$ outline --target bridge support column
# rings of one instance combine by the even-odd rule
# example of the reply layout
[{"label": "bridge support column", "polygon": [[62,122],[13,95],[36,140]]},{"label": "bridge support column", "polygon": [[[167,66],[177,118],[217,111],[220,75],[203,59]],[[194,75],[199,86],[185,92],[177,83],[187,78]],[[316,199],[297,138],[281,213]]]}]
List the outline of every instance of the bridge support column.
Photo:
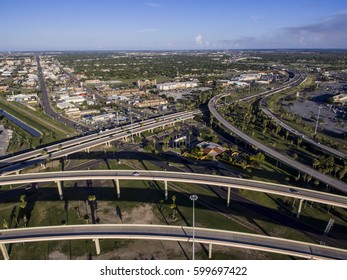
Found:
[{"label": "bridge support column", "polygon": [[16,170],[16,175],[19,175],[20,174],[20,170]]},{"label": "bridge support column", "polygon": [[95,241],[96,253],[98,255],[100,255],[101,252],[99,239],[97,238],[93,239],[94,243]]},{"label": "bridge support column", "polygon": [[164,183],[165,187],[165,200],[169,199],[168,198],[168,183],[165,179]]},{"label": "bridge support column", "polygon": [[300,201],[298,210],[296,218],[299,219],[300,218],[301,208],[302,210],[302,205],[304,200],[302,198]]},{"label": "bridge support column", "polygon": [[9,260],[9,257],[7,249],[5,244],[1,243],[0,242],[0,247],[4,260]]},{"label": "bridge support column", "polygon": [[57,186],[60,199],[61,200],[63,200],[63,193],[61,181],[56,181]]},{"label": "bridge support column", "polygon": [[212,243],[209,243],[208,256],[210,260],[212,257]]},{"label": "bridge support column", "polygon": [[116,185],[117,195],[118,198],[120,198],[120,188],[119,179],[117,178],[115,179],[114,180],[114,181]]},{"label": "bridge support column", "polygon": [[86,147],[85,152],[89,153],[91,151],[89,150],[91,149],[87,148]]},{"label": "bridge support column", "polygon": [[227,198],[227,205],[229,208],[230,204],[230,199],[231,193],[231,189],[232,188],[228,187]]}]

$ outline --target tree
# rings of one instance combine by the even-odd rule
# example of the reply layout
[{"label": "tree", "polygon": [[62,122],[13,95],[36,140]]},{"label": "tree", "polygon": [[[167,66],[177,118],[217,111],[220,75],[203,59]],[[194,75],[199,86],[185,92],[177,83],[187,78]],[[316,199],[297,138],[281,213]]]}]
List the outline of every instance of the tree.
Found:
[{"label": "tree", "polygon": [[320,162],[316,157],[313,161],[313,167],[316,168],[320,165]]},{"label": "tree", "polygon": [[307,178],[307,184],[312,180],[312,176],[310,175],[308,175]]},{"label": "tree", "polygon": [[8,223],[4,218],[3,221],[2,227],[6,229],[9,229],[9,227]]},{"label": "tree", "polygon": [[345,176],[347,172],[347,165],[346,165],[340,170],[339,175],[339,179],[342,180]]},{"label": "tree", "polygon": [[319,180],[316,179],[314,182],[315,187],[318,187],[319,183],[320,183]]},{"label": "tree", "polygon": [[336,177],[337,173],[341,170],[341,167],[339,165],[335,165],[333,168],[334,173],[334,177]]},{"label": "tree", "polygon": [[297,146],[300,146],[302,142],[302,139],[301,138],[297,138]]}]

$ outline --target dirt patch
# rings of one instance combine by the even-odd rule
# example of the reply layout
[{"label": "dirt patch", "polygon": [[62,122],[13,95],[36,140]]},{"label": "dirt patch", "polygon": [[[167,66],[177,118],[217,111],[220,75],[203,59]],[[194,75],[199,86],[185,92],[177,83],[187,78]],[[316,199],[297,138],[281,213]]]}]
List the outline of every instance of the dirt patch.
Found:
[{"label": "dirt patch", "polygon": [[51,260],[67,260],[69,259],[68,256],[58,251],[52,251],[54,252],[50,252],[48,256],[48,259]]},{"label": "dirt patch", "polygon": [[[73,258],[81,260],[87,259],[104,260],[159,260],[182,259],[192,259],[192,243],[171,241],[149,240],[141,240],[137,239],[129,240],[117,240],[115,239],[111,247],[109,241],[100,239],[101,254],[97,256],[93,247],[91,247],[91,251],[87,254]],[[135,207],[120,209],[117,210],[118,205],[113,203],[105,202],[99,202],[99,211],[96,212],[101,224],[162,224],[156,213],[157,209],[155,205],[147,204],[143,203]],[[258,251],[246,250],[235,248],[219,246],[214,245],[212,258],[223,259],[267,259],[266,254]],[[196,259],[208,259],[208,245],[196,244],[195,251],[195,255]],[[48,258],[56,260],[65,260],[70,258],[56,249],[49,254]]]}]

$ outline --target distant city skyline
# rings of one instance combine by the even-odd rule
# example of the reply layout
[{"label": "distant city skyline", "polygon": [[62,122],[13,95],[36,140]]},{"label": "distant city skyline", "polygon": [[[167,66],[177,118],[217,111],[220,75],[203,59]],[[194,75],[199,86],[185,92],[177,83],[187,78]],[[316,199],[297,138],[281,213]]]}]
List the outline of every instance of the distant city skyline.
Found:
[{"label": "distant city skyline", "polygon": [[294,48],[347,48],[347,2],[343,0],[330,1],[320,0],[295,0],[291,1],[271,0],[258,1],[218,0],[185,1],[179,0],[141,1],[131,0],[123,1],[101,0],[97,1],[81,0],[69,1],[13,0],[1,2],[0,17],[0,51],[79,50],[169,50],[210,49],[249,49]]}]

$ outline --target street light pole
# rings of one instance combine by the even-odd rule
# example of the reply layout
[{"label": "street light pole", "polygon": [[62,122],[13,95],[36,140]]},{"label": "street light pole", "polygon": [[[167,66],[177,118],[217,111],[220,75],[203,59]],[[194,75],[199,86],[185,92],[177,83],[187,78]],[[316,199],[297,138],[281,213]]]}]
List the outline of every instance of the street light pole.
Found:
[{"label": "street light pole", "polygon": [[131,127],[131,140],[133,144],[134,142],[133,130],[133,126],[132,111],[132,106],[130,102],[130,113]]},{"label": "street light pole", "polygon": [[192,260],[195,260],[195,202],[198,198],[198,196],[196,195],[190,195],[190,198],[193,202],[193,245],[192,256]]},{"label": "street light pole", "polygon": [[314,134],[315,135],[317,131],[319,119],[320,113],[321,108],[323,107],[319,106],[318,110],[318,114],[317,118],[316,123]]}]

